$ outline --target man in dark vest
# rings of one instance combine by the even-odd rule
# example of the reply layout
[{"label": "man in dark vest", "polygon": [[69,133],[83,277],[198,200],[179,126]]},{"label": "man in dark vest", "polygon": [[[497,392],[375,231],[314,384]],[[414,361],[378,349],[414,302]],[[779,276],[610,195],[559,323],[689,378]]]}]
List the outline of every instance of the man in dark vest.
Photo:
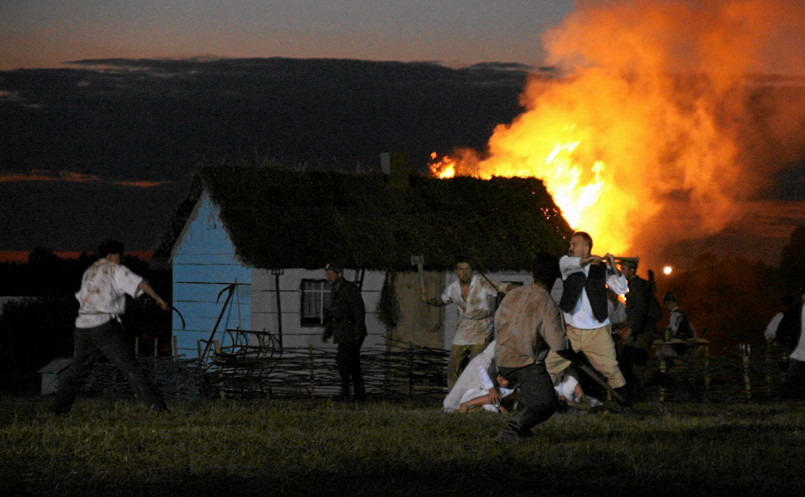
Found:
[{"label": "man in dark vest", "polygon": [[[625,294],[628,290],[627,281],[615,263],[613,255],[608,253],[604,256],[591,255],[592,239],[589,234],[580,231],[572,234],[568,254],[560,259],[560,269],[563,281],[563,291],[559,306],[563,313],[569,339],[574,352],[583,352],[593,367],[605,377],[609,386],[617,391],[624,399],[629,399],[625,387],[626,381],[618,365],[615,344],[611,335],[611,325],[608,314],[607,293],[607,286],[617,294]],[[570,365],[570,361],[552,350],[546,359],[546,367],[553,378],[562,372]]]},{"label": "man in dark vest", "polygon": [[360,401],[365,400],[365,390],[360,359],[360,349],[367,334],[365,323],[365,307],[359,287],[343,278],[343,266],[333,263],[326,266],[326,277],[332,288],[330,305],[327,310],[325,321],[325,329],[321,339],[325,341],[331,337],[338,346],[336,360],[341,382],[339,400],[349,400],[350,382],[354,388],[355,400]]},{"label": "man in dark vest", "polygon": [[801,398],[805,397],[805,338],[802,333],[805,323],[805,284],[800,287],[801,299],[799,303],[786,310],[778,328],[776,339],[789,355],[789,367],[786,380],[789,394]]}]

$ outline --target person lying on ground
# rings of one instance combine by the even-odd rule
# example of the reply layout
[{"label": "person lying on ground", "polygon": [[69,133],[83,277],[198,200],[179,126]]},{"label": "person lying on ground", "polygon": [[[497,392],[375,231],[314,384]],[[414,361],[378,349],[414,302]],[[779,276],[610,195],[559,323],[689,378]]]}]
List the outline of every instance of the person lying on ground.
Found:
[{"label": "person lying on ground", "polygon": [[443,402],[444,411],[448,413],[460,411],[465,412],[477,406],[483,406],[487,410],[497,411],[502,398],[510,394],[511,390],[506,389],[508,382],[497,375],[494,357],[496,341],[492,341],[483,352],[474,357],[465,368]]}]

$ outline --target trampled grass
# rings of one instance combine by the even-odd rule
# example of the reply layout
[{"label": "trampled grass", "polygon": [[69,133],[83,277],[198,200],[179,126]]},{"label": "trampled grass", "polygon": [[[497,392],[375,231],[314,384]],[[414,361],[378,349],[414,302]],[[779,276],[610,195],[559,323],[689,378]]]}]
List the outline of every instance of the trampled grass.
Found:
[{"label": "trampled grass", "polygon": [[80,399],[69,415],[54,417],[46,413],[46,397],[0,397],[0,495],[79,495],[83,496],[134,495],[299,495],[681,495],[777,495],[799,493],[805,481],[801,455],[805,453],[805,402],[726,404],[639,403],[636,416],[626,417],[612,413],[580,415],[557,414],[535,430],[535,436],[516,446],[501,447],[492,440],[507,416],[484,413],[443,415],[438,404],[371,402],[358,406],[321,400],[215,400],[171,402],[171,413],[154,413],[128,401]]}]

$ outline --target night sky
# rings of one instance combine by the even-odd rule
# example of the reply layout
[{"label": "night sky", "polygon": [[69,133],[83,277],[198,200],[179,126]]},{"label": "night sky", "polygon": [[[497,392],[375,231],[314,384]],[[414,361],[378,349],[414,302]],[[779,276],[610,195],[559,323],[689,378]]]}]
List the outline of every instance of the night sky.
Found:
[{"label": "night sky", "polygon": [[[603,29],[598,20],[609,17],[638,26],[626,16],[650,16],[656,6],[700,9],[701,1],[504,1],[500,2],[350,1],[135,2],[88,0],[59,4],[42,0],[9,2],[0,11],[0,251],[27,251],[39,245],[59,251],[92,251],[104,237],[117,236],[133,251],[153,250],[169,217],[187,190],[192,173],[201,161],[281,158],[297,164],[325,164],[351,171],[375,170],[381,151],[408,150],[414,170],[424,170],[428,151],[450,152],[456,146],[482,150],[496,125],[513,122],[523,110],[518,101],[529,73],[547,78],[579,62],[570,57],[578,48],[557,42],[555,34],[577,30],[614,38],[595,41],[605,61],[611,42],[623,43],[622,31]],[[707,3],[718,18],[736,19],[737,32],[760,30],[773,20],[777,25],[761,47],[748,38],[736,40],[723,64],[739,64],[746,72],[772,74],[790,112],[774,117],[774,125],[785,123],[788,135],[769,138],[769,167],[758,187],[740,199],[741,210],[722,232],[679,243],[680,253],[708,250],[732,252],[776,264],[781,247],[795,226],[805,224],[805,146],[797,130],[805,127],[805,71],[800,51],[785,48],[804,46],[805,7],[795,1],[719,1]],[[673,52],[675,64],[701,55],[684,46]],[[727,30],[708,33],[707,47],[732,38]],[[646,48],[636,33],[635,50]],[[662,27],[658,17],[643,25]],[[747,145],[746,155],[764,156]],[[702,27],[712,24],[704,11]],[[741,9],[756,9],[743,19]],[[279,64],[288,80],[279,80]]]}]

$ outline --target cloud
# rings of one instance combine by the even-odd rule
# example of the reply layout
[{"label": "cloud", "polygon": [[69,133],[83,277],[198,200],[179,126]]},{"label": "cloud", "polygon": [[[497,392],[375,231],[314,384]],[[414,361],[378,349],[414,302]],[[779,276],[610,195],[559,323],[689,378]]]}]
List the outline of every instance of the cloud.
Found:
[{"label": "cloud", "polygon": [[126,187],[145,188],[152,188],[161,186],[169,182],[166,181],[116,181],[115,184]]}]

